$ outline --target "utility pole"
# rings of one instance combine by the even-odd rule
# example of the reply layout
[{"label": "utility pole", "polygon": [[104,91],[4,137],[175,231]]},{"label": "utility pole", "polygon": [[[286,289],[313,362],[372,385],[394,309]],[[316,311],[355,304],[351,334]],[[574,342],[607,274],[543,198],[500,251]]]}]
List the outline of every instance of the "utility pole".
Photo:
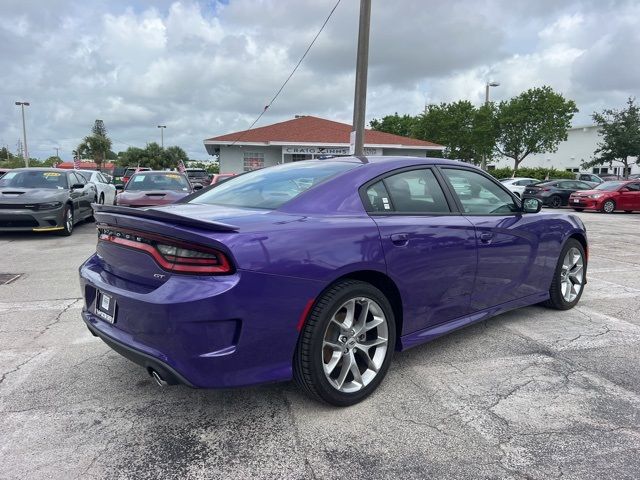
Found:
[{"label": "utility pole", "polygon": [[60,159],[59,158],[59,147],[55,147],[56,153],[56,158]]},{"label": "utility pole", "polygon": [[21,106],[22,114],[23,137],[23,141],[24,147],[23,154],[25,162],[25,166],[28,167],[29,165],[29,157],[27,143],[25,119],[24,107],[31,104],[28,102],[20,102],[16,101],[14,105]]},{"label": "utility pole", "polygon": [[371,5],[371,0],[361,0],[360,5],[359,30],[357,53],[354,104],[353,127],[350,140],[350,150],[353,149],[353,154],[357,156],[364,156],[364,142],[367,83],[370,27]]},{"label": "utility pole", "polygon": [[163,143],[164,145],[163,138],[163,133],[165,128],[166,130],[166,125],[158,125],[157,128],[159,128],[161,132],[161,148],[164,149]]},{"label": "utility pole", "polygon": [[[493,81],[491,82],[487,82],[485,86],[485,106],[487,106],[488,108],[489,102],[489,97],[490,87],[496,87],[500,85],[500,83],[498,82]],[[487,165],[487,160],[486,155],[483,155],[482,158],[481,165],[481,169],[485,171],[486,171]]]}]

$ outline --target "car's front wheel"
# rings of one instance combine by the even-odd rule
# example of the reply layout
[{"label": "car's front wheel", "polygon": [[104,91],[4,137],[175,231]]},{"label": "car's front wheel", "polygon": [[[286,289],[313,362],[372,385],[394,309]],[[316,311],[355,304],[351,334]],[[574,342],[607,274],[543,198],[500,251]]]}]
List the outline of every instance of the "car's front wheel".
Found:
[{"label": "car's front wheel", "polygon": [[586,281],[586,275],[587,261],[584,248],[580,242],[574,238],[570,238],[565,244],[562,250],[558,260],[551,286],[549,290],[550,298],[544,303],[546,306],[560,310],[567,310],[574,307],[578,302],[581,297]]},{"label": "car's front wheel", "polygon": [[605,213],[613,213],[616,207],[615,202],[612,200],[607,200],[603,203],[602,210]]},{"label": "car's front wheel", "polygon": [[70,205],[66,205],[63,217],[63,229],[59,232],[64,236],[69,236],[72,234],[74,226],[74,219],[73,210]]},{"label": "car's front wheel", "polygon": [[299,339],[294,361],[294,377],[299,386],[311,397],[338,406],[350,406],[362,400],[374,391],[386,375],[394,351],[396,334],[393,311],[389,302],[381,291],[368,283],[352,280],[346,280],[333,285],[320,296],[309,313]]}]

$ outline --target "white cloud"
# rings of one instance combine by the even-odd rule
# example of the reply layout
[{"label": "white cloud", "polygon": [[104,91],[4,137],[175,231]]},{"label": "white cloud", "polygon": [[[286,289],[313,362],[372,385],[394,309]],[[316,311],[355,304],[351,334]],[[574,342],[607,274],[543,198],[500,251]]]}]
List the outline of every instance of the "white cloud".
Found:
[{"label": "white cloud", "polygon": [[[104,120],[118,150],[159,139],[156,124],[166,124],[165,144],[178,144],[198,159],[206,156],[201,139],[247,127],[286,78],[333,5],[335,0],[230,0],[229,4],[180,0],[118,0],[102,2],[3,0],[3,14],[0,18],[0,62],[3,87],[0,91],[0,142],[14,149],[21,127],[16,100],[31,100],[27,113],[31,152],[42,157],[52,155],[52,146],[60,145],[66,158],[98,117]],[[428,103],[465,99],[482,103],[486,80],[500,80],[501,86],[491,90],[492,99],[505,99],[530,87],[547,84],[576,100],[581,111],[577,121],[586,124],[593,109],[622,105],[626,96],[640,93],[640,64],[637,60],[640,38],[635,22],[640,15],[640,8],[634,1],[600,2],[593,0],[514,2],[507,0],[450,1],[399,0],[392,2],[374,2],[372,13],[368,119],[391,113],[417,113]],[[313,114],[347,122],[351,121],[358,3],[343,1],[298,72],[262,119],[262,125],[298,114]]]}]

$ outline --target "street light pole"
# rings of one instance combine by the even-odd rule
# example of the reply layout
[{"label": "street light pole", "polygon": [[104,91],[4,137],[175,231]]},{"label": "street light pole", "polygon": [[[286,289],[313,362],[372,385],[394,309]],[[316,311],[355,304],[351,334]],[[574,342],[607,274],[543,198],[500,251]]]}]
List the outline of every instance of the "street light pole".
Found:
[{"label": "street light pole", "polygon": [[164,149],[163,143],[164,145],[163,137],[163,133],[165,128],[166,130],[166,125],[158,125],[157,128],[159,128],[161,132],[161,148]]},{"label": "street light pole", "polygon": [[24,107],[31,104],[28,102],[15,102],[15,106],[16,105],[21,107],[22,115],[23,137],[24,148],[23,153],[26,168],[29,166],[29,157],[27,143],[25,116]]},{"label": "street light pole", "polygon": [[[496,87],[500,85],[500,83],[498,82],[493,81],[491,82],[487,82],[485,86],[485,106],[489,106],[489,101],[490,87]],[[486,170],[487,166],[487,160],[486,155],[483,155],[482,158],[481,164],[481,168],[482,170]]]},{"label": "street light pole", "polygon": [[353,144],[353,154],[357,156],[364,156],[364,131],[366,107],[367,78],[368,68],[369,42],[371,7],[371,0],[361,0],[360,5],[359,31],[357,53],[354,104],[353,127],[352,135],[354,138],[350,140],[350,145]]}]

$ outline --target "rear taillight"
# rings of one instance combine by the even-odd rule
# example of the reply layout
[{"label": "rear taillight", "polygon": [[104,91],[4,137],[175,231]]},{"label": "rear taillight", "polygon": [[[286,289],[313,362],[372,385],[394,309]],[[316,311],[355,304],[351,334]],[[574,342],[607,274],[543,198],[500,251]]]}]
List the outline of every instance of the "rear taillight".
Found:
[{"label": "rear taillight", "polygon": [[227,274],[232,272],[231,264],[225,254],[218,250],[208,247],[151,233],[127,229],[100,224],[98,228],[98,237],[99,241],[112,243],[145,252],[153,257],[156,262],[164,269],[169,271],[187,274]]}]

